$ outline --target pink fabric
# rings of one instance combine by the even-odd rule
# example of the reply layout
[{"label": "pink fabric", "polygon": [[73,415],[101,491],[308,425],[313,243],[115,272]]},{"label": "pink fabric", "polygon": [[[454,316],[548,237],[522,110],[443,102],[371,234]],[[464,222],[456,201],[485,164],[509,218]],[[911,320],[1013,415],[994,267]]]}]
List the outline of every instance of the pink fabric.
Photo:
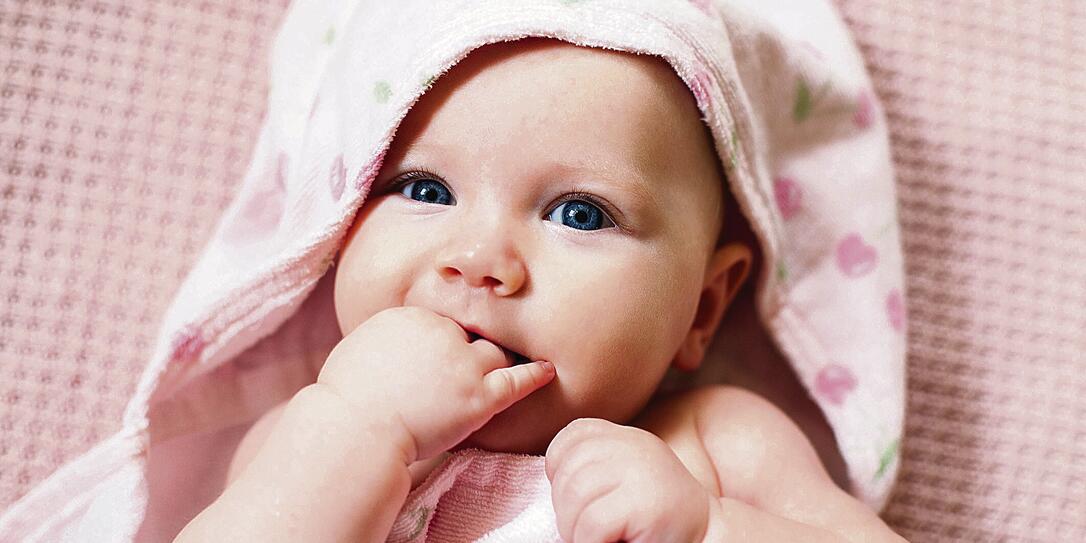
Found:
[{"label": "pink fabric", "polygon": [[862,48],[887,111],[898,175],[909,293],[909,401],[901,481],[884,516],[913,541],[1086,541],[1086,266],[1086,98],[1086,3],[1037,0],[947,2],[939,0],[839,0]]},{"label": "pink fabric", "polygon": [[551,498],[551,487],[545,473],[545,459],[541,456],[489,453],[474,448],[453,453],[417,488],[409,494],[388,538],[389,543],[479,541],[483,543],[494,541],[528,541],[542,543],[559,543],[563,540],[557,532]]},{"label": "pink fabric", "polygon": [[[957,10],[940,1],[837,0],[866,57],[893,136],[908,275],[910,393],[901,479],[884,516],[905,536],[916,541],[999,540],[1074,541],[1086,539],[1086,437],[1083,433],[1086,381],[1081,378],[1086,275],[1079,265],[1086,228],[1083,188],[1086,122],[1086,45],[1075,31],[1086,26],[1086,7],[1076,2],[1034,0],[967,1]],[[0,319],[0,507],[6,507],[57,468],[113,432],[141,371],[167,303],[236,189],[259,126],[269,40],[287,2],[133,5],[104,0],[91,3],[23,2],[0,7]],[[253,369],[282,355],[320,363],[322,351],[298,351],[314,331],[295,320],[242,355]]]}]

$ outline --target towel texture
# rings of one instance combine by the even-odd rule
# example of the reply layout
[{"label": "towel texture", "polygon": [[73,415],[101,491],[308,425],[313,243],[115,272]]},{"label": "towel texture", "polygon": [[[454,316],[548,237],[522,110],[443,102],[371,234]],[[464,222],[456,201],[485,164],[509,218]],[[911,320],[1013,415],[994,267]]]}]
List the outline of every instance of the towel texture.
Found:
[{"label": "towel texture", "polygon": [[544,543],[561,543],[550,498],[551,487],[546,476],[544,457],[537,456],[489,453],[475,449],[454,452],[417,488],[409,494],[388,538],[389,543],[480,541],[484,542],[525,541]]},{"label": "towel texture", "polygon": [[[170,536],[213,497],[228,457],[246,423],[314,378],[306,361],[275,359],[253,366],[241,353],[300,313],[312,329],[335,331],[324,278],[354,213],[363,202],[399,121],[433,81],[477,46],[528,36],[547,36],[590,47],[605,47],[664,58],[690,89],[712,134],[732,191],[756,235],[766,262],[758,279],[754,311],[832,427],[848,470],[848,490],[876,509],[884,507],[897,471],[904,406],[905,298],[894,189],[884,117],[858,53],[831,4],[806,0],[692,2],[686,1],[365,2],[300,0],[291,6],[272,47],[268,109],[240,189],[166,312],[152,353],[125,411],[121,430],[49,478],[0,518],[0,537],[23,540],[158,539]],[[708,370],[677,386],[716,381],[719,375]],[[729,342],[719,342],[717,370],[727,363]],[[312,334],[308,339],[318,346],[335,342],[333,335]],[[415,40],[420,28],[442,40]]]}]

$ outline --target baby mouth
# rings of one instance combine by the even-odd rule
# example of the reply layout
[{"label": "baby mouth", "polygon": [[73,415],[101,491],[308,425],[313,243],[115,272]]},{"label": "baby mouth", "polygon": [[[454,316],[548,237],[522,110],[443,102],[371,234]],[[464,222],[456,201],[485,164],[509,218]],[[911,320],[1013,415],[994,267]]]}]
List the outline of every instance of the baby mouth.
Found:
[{"label": "baby mouth", "polygon": [[518,365],[531,362],[527,357],[517,352],[508,349],[499,343],[490,339],[473,332],[469,332],[469,342],[473,342],[478,339],[485,339],[499,347],[506,356],[507,359],[510,360],[512,365]]}]

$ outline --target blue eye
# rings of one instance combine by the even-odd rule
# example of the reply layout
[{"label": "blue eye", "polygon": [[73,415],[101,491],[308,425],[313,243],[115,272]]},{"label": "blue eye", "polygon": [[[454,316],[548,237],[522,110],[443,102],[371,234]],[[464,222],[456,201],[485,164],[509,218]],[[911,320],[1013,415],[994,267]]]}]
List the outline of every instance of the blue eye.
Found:
[{"label": "blue eye", "polygon": [[429,179],[422,179],[417,181],[413,181],[406,184],[401,188],[400,192],[411,199],[422,202],[443,205],[453,205],[454,200],[450,191],[445,185],[435,180]]},{"label": "blue eye", "polygon": [[615,226],[613,222],[600,208],[593,204],[582,200],[570,200],[562,203],[547,215],[547,220],[555,221],[578,230],[597,230],[604,227],[611,227]]}]

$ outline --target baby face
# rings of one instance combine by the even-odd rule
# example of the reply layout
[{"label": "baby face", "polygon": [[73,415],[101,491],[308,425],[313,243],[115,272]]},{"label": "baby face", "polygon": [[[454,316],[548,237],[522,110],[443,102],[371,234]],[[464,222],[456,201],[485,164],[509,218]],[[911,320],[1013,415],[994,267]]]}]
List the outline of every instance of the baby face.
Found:
[{"label": "baby face", "polygon": [[577,417],[600,417],[623,424],[646,405],[668,367],[695,368],[727,302],[742,281],[751,254],[740,246],[715,247],[722,218],[722,181],[710,140],[690,92],[663,60],[571,45],[556,40],[528,39],[478,48],[446,74],[416,104],[401,125],[365,203],[354,222],[336,269],[335,302],[338,321],[344,335],[384,308],[407,305],[426,307],[511,351],[555,364],[556,379],[494,418],[462,444],[490,450],[541,454],[558,430]]}]

